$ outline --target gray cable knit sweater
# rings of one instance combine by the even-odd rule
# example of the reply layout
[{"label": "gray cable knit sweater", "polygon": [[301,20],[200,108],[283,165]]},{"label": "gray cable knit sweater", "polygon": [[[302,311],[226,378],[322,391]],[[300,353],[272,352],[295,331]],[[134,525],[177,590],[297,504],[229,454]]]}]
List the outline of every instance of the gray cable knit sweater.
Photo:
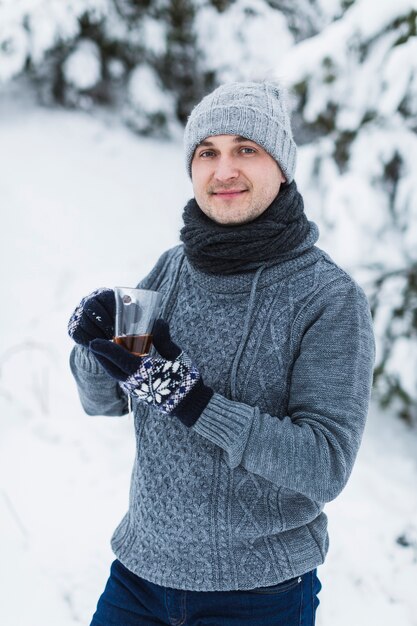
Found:
[{"label": "gray cable knit sweater", "polygon": [[[215,394],[191,430],[174,417],[170,417],[143,403],[134,404],[137,450],[132,476],[129,510],[112,537],[112,547],[119,560],[134,573],[157,584],[182,589],[206,591],[247,589],[276,584],[315,568],[324,561],[328,546],[327,519],[322,507],[340,493],[349,478],[361,440],[368,408],[374,359],[374,341],[369,307],[363,290],[316,245],[317,230],[312,223],[309,237],[299,249],[282,257],[278,264],[250,273],[228,276],[211,276],[192,268],[184,257],[182,245],[167,251],[139,286],[159,290],[163,295],[163,317],[169,321],[173,340],[188,353]],[[117,383],[108,376],[86,348],[76,346],[71,355],[71,366],[85,411],[89,414],[121,415],[127,412],[127,402]]]}]

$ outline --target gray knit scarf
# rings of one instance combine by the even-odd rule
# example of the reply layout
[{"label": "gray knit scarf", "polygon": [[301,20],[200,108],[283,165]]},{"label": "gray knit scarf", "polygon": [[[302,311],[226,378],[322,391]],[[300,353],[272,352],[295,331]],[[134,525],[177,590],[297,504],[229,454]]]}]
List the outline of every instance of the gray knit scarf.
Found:
[{"label": "gray knit scarf", "polygon": [[205,273],[214,274],[231,274],[252,271],[262,265],[272,265],[278,262],[281,255],[294,249],[305,239],[309,232],[309,223],[304,212],[303,198],[297,189],[295,180],[288,185],[281,186],[279,193],[268,208],[254,220],[246,224],[227,226],[216,223],[204,214],[193,197],[184,208],[183,217],[184,225],[180,233],[181,240],[184,244],[184,252],[191,265]]}]

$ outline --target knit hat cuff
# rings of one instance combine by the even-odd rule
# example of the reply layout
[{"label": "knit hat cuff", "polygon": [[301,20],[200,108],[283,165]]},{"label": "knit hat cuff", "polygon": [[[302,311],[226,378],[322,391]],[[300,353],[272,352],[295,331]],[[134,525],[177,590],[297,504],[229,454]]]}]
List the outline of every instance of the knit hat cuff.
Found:
[{"label": "knit hat cuff", "polygon": [[195,150],[201,141],[211,136],[222,135],[239,135],[253,141],[262,147],[276,160],[288,183],[293,181],[296,163],[296,145],[290,133],[278,122],[276,118],[253,108],[229,105],[230,106],[215,106],[208,110],[206,109],[194,115],[189,121],[184,138],[186,165],[188,173],[191,179],[191,165]]}]

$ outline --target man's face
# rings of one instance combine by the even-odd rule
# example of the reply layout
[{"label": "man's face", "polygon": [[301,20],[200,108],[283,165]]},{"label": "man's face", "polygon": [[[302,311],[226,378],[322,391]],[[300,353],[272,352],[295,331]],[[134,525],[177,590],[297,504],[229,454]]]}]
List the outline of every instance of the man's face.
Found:
[{"label": "man's face", "polygon": [[196,200],[202,211],[215,222],[225,225],[243,224],[253,220],[265,211],[277,195],[282,183],[287,182],[277,163],[264,149],[254,142],[237,135],[219,135],[206,138],[196,147],[192,162],[192,182]]}]

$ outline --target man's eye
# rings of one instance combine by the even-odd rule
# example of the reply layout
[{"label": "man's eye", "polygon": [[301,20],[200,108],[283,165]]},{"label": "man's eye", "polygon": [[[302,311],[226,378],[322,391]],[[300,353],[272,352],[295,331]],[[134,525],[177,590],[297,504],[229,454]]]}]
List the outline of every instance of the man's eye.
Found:
[{"label": "man's eye", "polygon": [[213,155],[214,154],[213,151],[211,151],[207,150],[202,152],[198,155],[201,157],[209,157]]},{"label": "man's eye", "polygon": [[243,151],[247,151],[244,153],[249,154],[257,152],[252,148],[248,147],[244,147],[240,150]]}]

